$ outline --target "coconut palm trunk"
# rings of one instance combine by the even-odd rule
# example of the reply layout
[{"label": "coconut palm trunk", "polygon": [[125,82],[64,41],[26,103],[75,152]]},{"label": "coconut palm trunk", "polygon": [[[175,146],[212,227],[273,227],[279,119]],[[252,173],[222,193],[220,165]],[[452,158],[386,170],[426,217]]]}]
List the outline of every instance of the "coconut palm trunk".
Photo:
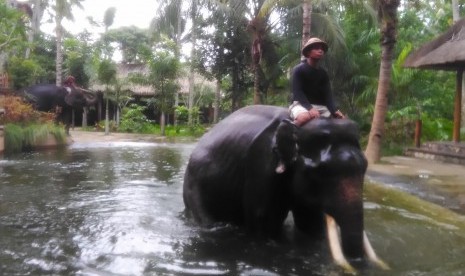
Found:
[{"label": "coconut palm trunk", "polygon": [[62,71],[63,55],[62,42],[63,30],[62,21],[63,17],[59,13],[59,11],[57,11],[56,20],[56,83],[57,87],[62,85]]},{"label": "coconut palm trunk", "polygon": [[301,47],[303,47],[306,42],[311,36],[311,25],[312,5],[312,1],[310,0],[304,0],[303,3],[302,7],[303,11],[303,27],[302,38]]},{"label": "coconut palm trunk", "polygon": [[379,80],[374,113],[367,147],[365,151],[366,156],[369,163],[374,163],[380,160],[381,156],[381,151],[382,139],[384,135],[384,124],[388,108],[388,94],[390,86],[392,67],[392,62],[396,40],[397,26],[397,9],[400,3],[400,0],[379,0],[378,12],[381,23],[381,45],[382,51],[379,75]]},{"label": "coconut palm trunk", "polygon": [[192,1],[191,8],[192,29],[191,36],[191,41],[192,45],[191,52],[191,59],[189,71],[189,90],[188,107],[189,111],[188,116],[188,125],[193,127],[194,121],[193,123],[194,94],[194,86],[195,72],[194,68],[195,66],[194,62],[196,53],[197,25],[197,1]]},{"label": "coconut palm trunk", "polygon": [[460,18],[459,7],[458,0],[452,0],[452,8],[453,18],[454,22],[458,21]]},{"label": "coconut palm trunk", "polygon": [[221,84],[220,80],[217,79],[216,81],[215,94],[214,106],[213,123],[215,123],[216,124],[219,120],[219,111],[221,96]]}]

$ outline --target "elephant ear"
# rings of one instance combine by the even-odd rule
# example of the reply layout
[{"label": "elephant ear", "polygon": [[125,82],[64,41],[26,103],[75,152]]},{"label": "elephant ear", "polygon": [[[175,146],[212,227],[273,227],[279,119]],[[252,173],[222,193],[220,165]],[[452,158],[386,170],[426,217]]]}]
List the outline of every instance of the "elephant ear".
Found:
[{"label": "elephant ear", "polygon": [[298,147],[296,141],[296,135],[297,127],[290,120],[286,119],[281,121],[281,122],[277,128],[275,136],[275,145],[274,150],[278,157],[278,162],[277,166],[275,170],[277,174],[283,173],[297,158],[298,151]]}]

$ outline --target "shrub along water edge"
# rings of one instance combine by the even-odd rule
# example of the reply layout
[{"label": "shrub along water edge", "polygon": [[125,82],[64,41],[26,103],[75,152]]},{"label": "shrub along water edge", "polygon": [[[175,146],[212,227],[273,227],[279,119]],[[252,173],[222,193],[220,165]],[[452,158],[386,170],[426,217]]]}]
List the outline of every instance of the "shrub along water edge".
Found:
[{"label": "shrub along water edge", "polygon": [[63,127],[52,124],[34,124],[26,125],[24,126],[10,123],[5,125],[4,132],[4,140],[5,154],[10,154],[30,150],[44,142],[48,139],[50,135],[54,136],[57,144],[65,144],[66,140],[66,134]]}]

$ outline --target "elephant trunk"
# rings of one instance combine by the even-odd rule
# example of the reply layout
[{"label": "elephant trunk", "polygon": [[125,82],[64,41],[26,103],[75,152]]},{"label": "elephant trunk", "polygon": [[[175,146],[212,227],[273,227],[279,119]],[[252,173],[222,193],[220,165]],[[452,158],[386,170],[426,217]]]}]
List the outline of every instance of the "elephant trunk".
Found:
[{"label": "elephant trunk", "polygon": [[[346,258],[343,251],[339,235],[340,229],[332,216],[326,214],[325,216],[327,227],[327,233],[330,250],[333,258],[337,265],[342,267],[346,273],[351,274],[356,274],[356,270],[350,263]],[[367,259],[372,263],[378,267],[384,270],[389,270],[390,268],[383,260],[379,259],[371,245],[365,232],[363,230],[363,252]]]},{"label": "elephant trunk", "polygon": [[86,105],[89,106],[93,105],[97,103],[97,96],[95,92],[89,90],[83,89],[81,87],[81,90],[85,99],[86,99]]},{"label": "elephant trunk", "polygon": [[384,262],[377,257],[364,231],[362,191],[363,177],[348,177],[342,180],[335,192],[336,196],[335,202],[344,202],[343,206],[336,204],[329,210],[329,214],[325,214],[327,227],[327,235],[331,252],[335,262],[349,272],[355,271],[352,266],[347,260],[346,257],[350,260],[361,261],[365,258],[384,270],[389,268]]}]

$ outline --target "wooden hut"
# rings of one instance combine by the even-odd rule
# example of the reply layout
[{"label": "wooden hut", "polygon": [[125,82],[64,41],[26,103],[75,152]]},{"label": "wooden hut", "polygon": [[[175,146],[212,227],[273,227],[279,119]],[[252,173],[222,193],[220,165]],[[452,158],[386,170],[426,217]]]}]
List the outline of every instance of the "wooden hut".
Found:
[{"label": "wooden hut", "polygon": [[[123,91],[128,91],[131,96],[137,101],[143,98],[148,98],[153,97],[157,93],[152,86],[148,85],[135,84],[128,81],[125,81],[122,88]],[[133,74],[140,74],[147,75],[149,70],[146,64],[125,64],[121,63],[117,65],[117,78],[121,80],[126,80]],[[183,74],[178,80],[180,87],[180,89],[176,96],[176,101],[175,105],[187,105],[189,90],[189,74]],[[213,82],[206,79],[199,74],[195,74],[194,79],[194,84],[197,86],[210,87],[213,92],[216,87]],[[105,86],[101,84],[95,83],[90,88],[94,91],[105,91]],[[99,109],[103,110],[103,103],[99,103]],[[103,112],[99,111],[98,113],[101,114]],[[101,115],[98,116],[101,118]]]},{"label": "wooden hut", "polygon": [[452,143],[439,143],[428,147],[432,150],[447,152],[446,154],[458,160],[463,159],[460,163],[465,163],[465,146],[460,144],[461,109],[462,95],[462,84],[463,74],[465,67],[465,17],[457,22],[444,33],[430,41],[411,53],[406,59],[403,66],[409,68],[436,70],[456,71],[456,86],[454,108],[454,123]]}]

